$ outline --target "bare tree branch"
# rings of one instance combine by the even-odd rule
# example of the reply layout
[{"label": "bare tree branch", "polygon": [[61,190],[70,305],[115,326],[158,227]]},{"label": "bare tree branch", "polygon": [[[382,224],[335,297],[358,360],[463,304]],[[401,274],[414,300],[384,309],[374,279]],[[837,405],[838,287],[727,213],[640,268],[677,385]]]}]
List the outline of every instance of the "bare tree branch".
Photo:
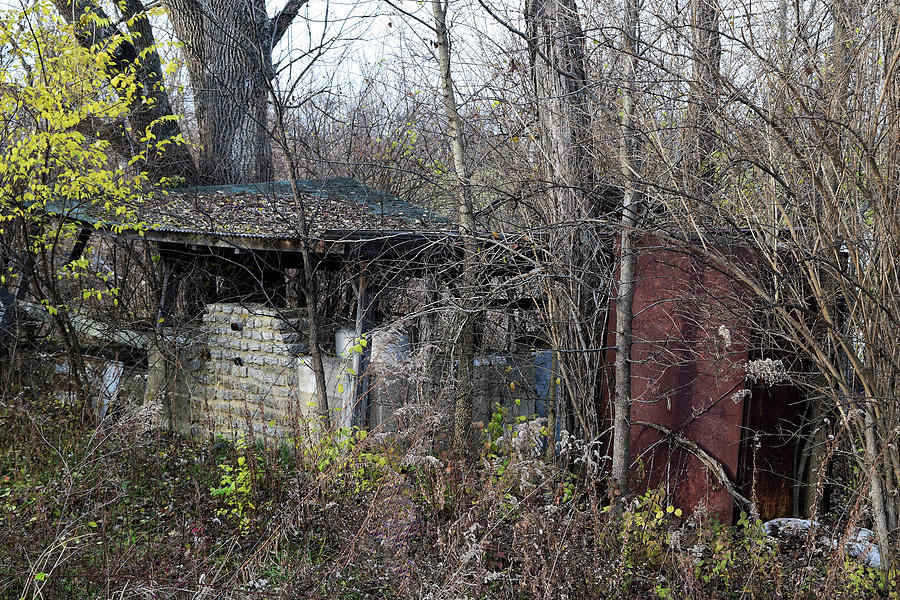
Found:
[{"label": "bare tree branch", "polygon": [[301,8],[307,4],[308,0],[289,0],[282,10],[270,21],[270,43],[272,48],[278,44],[298,14]]}]

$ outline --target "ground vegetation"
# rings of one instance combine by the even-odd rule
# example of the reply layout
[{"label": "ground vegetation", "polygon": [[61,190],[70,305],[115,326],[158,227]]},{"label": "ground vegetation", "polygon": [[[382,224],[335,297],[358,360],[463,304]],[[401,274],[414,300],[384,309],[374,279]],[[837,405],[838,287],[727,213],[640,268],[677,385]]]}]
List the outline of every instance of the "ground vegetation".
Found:
[{"label": "ground vegetation", "polygon": [[[385,17],[404,50],[390,65],[375,64],[342,88],[318,89],[282,66],[316,59],[330,44],[312,38],[296,62],[279,64],[272,53],[307,4],[291,0],[272,17],[260,2],[171,2],[159,16],[135,0],[108,7],[86,2],[39,4],[5,16],[0,57],[0,285],[45,318],[23,318],[7,339],[2,307],[0,498],[3,514],[0,591],[13,597],[661,597],[848,597],[894,595],[900,476],[897,399],[897,139],[900,12],[895,2],[854,1],[753,4],[692,0],[685,9],[667,2],[532,0],[523,7],[480,0],[476,5],[388,3]],[[277,442],[243,438],[190,440],[162,430],[175,419],[152,400],[100,410],[85,360],[87,341],[72,315],[119,324],[91,354],[118,359],[122,332],[149,333],[174,368],[180,368],[178,326],[197,321],[204,304],[194,288],[168,293],[173,268],[157,246],[134,241],[150,223],[131,222],[129,208],[154,186],[289,179],[293,187],[295,238],[306,249],[316,217],[296,185],[302,176],[350,176],[428,207],[455,224],[463,243],[461,263],[402,265],[382,277],[397,292],[382,300],[380,316],[402,317],[423,361],[415,398],[440,414],[425,427],[389,438],[336,427],[321,404],[316,438],[299,426]],[[820,528],[790,541],[769,535],[757,518],[755,489],[744,490],[735,527],[717,523],[700,507],[674,506],[663,490],[632,490],[632,474],[645,465],[630,449],[632,284],[641,277],[639,243],[647,235],[671,250],[689,249],[742,289],[742,324],[716,330],[727,347],[731,334],[752,329],[754,360],[743,366],[750,382],[802,388],[807,408],[796,430],[793,513],[810,517]],[[498,409],[490,422],[469,422],[476,355],[538,351],[553,353],[548,412],[534,428]],[[306,307],[307,351],[319,357],[339,319],[363,303],[362,272],[324,272],[307,249],[288,296]],[[128,230],[115,242],[75,225],[68,211],[100,203]],[[171,23],[189,92],[177,99],[151,21]],[[861,527],[873,530],[882,568],[872,569],[845,551]],[[173,106],[190,107],[194,122],[176,119]],[[317,360],[317,394],[324,397],[324,367]],[[675,354],[667,340],[657,340],[659,352]],[[735,245],[755,258],[735,260]]]}]

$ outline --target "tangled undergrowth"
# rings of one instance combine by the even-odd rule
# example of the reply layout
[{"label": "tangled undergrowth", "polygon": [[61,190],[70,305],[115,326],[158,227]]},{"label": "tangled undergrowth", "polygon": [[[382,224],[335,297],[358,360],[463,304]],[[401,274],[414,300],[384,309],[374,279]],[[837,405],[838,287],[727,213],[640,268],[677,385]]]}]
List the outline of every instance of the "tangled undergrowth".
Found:
[{"label": "tangled undergrowth", "polygon": [[851,598],[888,596],[885,574],[803,544],[787,549],[765,535],[760,522],[743,514],[737,526],[725,527],[700,514],[669,505],[660,490],[635,498],[620,515],[611,515],[592,461],[570,456],[552,462],[537,458],[533,443],[507,443],[518,429],[499,418],[484,430],[484,445],[477,459],[422,452],[423,443],[403,446],[340,430],[323,435],[315,442],[291,438],[278,445],[264,445],[247,439],[192,442],[152,427],[154,417],[146,408],[126,411],[90,427],[56,401],[19,397],[0,405],[0,598],[430,598],[699,598]]}]

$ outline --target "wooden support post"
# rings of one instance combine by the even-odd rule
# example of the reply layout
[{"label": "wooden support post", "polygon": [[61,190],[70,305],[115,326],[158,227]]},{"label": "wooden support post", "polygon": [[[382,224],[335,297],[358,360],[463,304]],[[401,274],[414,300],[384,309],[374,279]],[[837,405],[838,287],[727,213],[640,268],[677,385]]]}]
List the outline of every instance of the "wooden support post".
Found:
[{"label": "wooden support post", "polygon": [[0,357],[7,353],[7,343],[14,335],[16,320],[16,299],[8,292],[4,288],[0,287]]},{"label": "wooden support post", "polygon": [[229,302],[265,304],[277,308],[286,308],[287,286],[284,269],[277,253],[266,253],[251,251],[244,251],[231,256],[222,256],[223,266],[218,270],[223,279],[220,300]]},{"label": "wooden support post", "polygon": [[261,275],[255,267],[255,261],[253,255],[246,253],[240,253],[236,253],[232,256],[224,256],[222,260],[221,272],[222,278],[222,285],[220,301],[237,303],[258,302],[262,301]]},{"label": "wooden support post", "polygon": [[183,278],[182,284],[187,286],[185,297],[186,302],[185,313],[188,318],[200,322],[205,311],[207,305],[217,301],[217,295],[216,268],[212,257],[208,255],[194,254],[186,260],[187,264],[184,271],[190,275]]},{"label": "wooden support post", "polygon": [[[349,399],[352,404],[343,411],[346,425],[362,428],[366,425],[369,401],[369,380],[367,372],[369,363],[370,347],[371,342],[369,338],[366,345],[362,347],[362,352],[354,353],[352,361],[353,377],[353,389]],[[372,317],[375,295],[366,274],[362,273],[358,277],[356,293],[357,297],[356,326],[355,335],[357,340],[367,335],[372,330]]]},{"label": "wooden support post", "polygon": [[[27,250],[22,254],[22,264],[18,265],[19,269],[18,278],[18,286],[15,295],[17,301],[27,300],[30,289],[31,279],[36,271],[34,253]],[[30,243],[35,225],[24,222],[23,226],[26,243]]]},{"label": "wooden support post", "polygon": [[257,270],[259,268],[262,297],[262,302],[274,308],[287,308],[287,280],[281,254],[277,252],[267,252],[256,255]]},{"label": "wooden support post", "polygon": [[174,313],[175,304],[181,275],[180,263],[173,257],[161,252],[163,270],[164,272],[158,312],[157,326],[157,330],[161,330]]},{"label": "wooden support post", "polygon": [[287,286],[285,273],[281,269],[265,266],[262,271],[262,284],[263,298],[266,304],[276,308],[285,308],[287,305]]},{"label": "wooden support post", "polygon": [[147,384],[144,397],[145,402],[161,401],[165,407],[170,430],[176,430],[183,420],[185,407],[176,398],[176,369],[174,349],[174,340],[167,339],[164,329],[171,326],[171,319],[174,314],[178,289],[183,269],[182,262],[167,252],[160,249],[162,259],[163,277],[156,327],[156,335],[147,347],[148,363]]},{"label": "wooden support post", "polygon": [[[437,343],[440,338],[438,305],[440,297],[437,278],[433,272],[426,272],[422,279],[422,304],[419,309],[424,311],[419,319],[419,341],[420,347],[417,352],[423,352],[423,363],[432,375],[436,368],[434,363],[437,352]],[[426,376],[418,378],[416,389],[418,396],[417,401],[424,402],[424,398],[437,398],[439,377]]]}]

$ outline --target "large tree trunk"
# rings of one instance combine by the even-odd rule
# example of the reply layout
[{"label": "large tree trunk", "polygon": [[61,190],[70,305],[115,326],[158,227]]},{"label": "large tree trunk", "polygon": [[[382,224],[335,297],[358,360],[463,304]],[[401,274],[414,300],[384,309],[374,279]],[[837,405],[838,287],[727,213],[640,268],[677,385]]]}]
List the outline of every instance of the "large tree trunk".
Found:
[{"label": "large tree trunk", "polygon": [[713,118],[717,109],[721,50],[718,0],[692,0],[692,59],[693,70],[690,111],[690,130],[692,134],[686,149],[685,173],[694,180],[689,183],[689,188],[695,197],[708,201],[715,190],[715,173],[711,158],[715,145],[715,137]]},{"label": "large tree trunk", "polygon": [[206,183],[235,183],[271,180],[273,175],[272,151],[267,126],[268,92],[267,79],[274,77],[271,55],[269,22],[263,0],[213,0],[202,3],[196,0],[166,0],[166,6],[177,37],[182,43],[194,95],[195,113],[200,141],[198,165],[200,180]]},{"label": "large tree trunk", "polygon": [[[274,172],[268,120],[268,83],[274,76],[271,52],[308,0],[290,0],[274,18],[268,18],[263,0],[165,0],[165,5],[177,37],[182,43],[191,83],[200,147],[196,165],[186,145],[170,145],[164,153],[152,152],[140,166],[155,180],[169,178],[188,183],[235,183],[272,180]],[[136,65],[143,90],[139,97],[148,100],[134,103],[129,117],[132,134],[124,126],[112,124],[85,124],[86,128],[101,132],[125,158],[130,158],[141,150],[139,139],[148,128],[158,140],[178,139],[181,133],[165,87],[153,32],[141,0],[124,0],[122,20],[133,37],[116,45],[116,62],[110,77]],[[78,24],[77,34],[79,42],[86,46],[109,41],[121,32],[115,22],[90,0],[54,0],[59,11],[69,22]],[[110,25],[98,26],[95,21],[84,18],[91,11]]]},{"label": "large tree trunk", "polygon": [[[546,299],[541,310],[554,348],[561,350],[559,367],[566,392],[558,400],[570,402],[583,436],[593,437],[598,433],[599,413],[597,407],[602,385],[602,354],[591,350],[602,346],[607,299],[604,292],[608,272],[603,255],[607,248],[589,221],[609,211],[610,207],[593,193],[591,113],[585,66],[584,37],[575,2],[571,0],[527,0],[525,8],[526,33],[543,153],[543,174],[549,190],[542,210],[551,233],[548,242],[553,263],[547,267],[552,276],[546,279]],[[560,401],[548,417],[548,422],[554,422]]]},{"label": "large tree trunk", "polygon": [[587,216],[596,211],[589,204],[587,185],[592,179],[590,160],[590,124],[584,51],[584,37],[574,0],[527,0],[525,10],[529,51],[537,103],[543,149],[547,164],[546,174],[551,185],[552,203],[550,209],[554,220],[567,220],[576,215]]},{"label": "large tree trunk", "polygon": [[[130,159],[143,149],[139,140],[149,131],[160,142],[179,139],[182,133],[179,121],[171,118],[173,111],[164,83],[161,64],[153,32],[140,0],[125,0],[124,13],[131,39],[119,39],[115,46],[115,61],[109,73],[110,79],[131,68],[136,68],[137,81],[142,87],[129,111],[130,131],[121,123],[82,123],[86,131],[92,134],[99,132],[125,160]],[[136,165],[149,173],[151,181],[158,181],[165,178],[193,183],[197,180],[197,168],[186,144],[155,144],[145,158]],[[76,24],[76,36],[79,43],[86,47],[111,43],[121,33],[114,25],[98,26],[96,21],[85,17],[90,12],[98,16],[100,20],[111,21],[101,8],[89,0],[54,0],[57,9],[67,22]],[[159,146],[166,146],[165,151],[160,151]]]}]

